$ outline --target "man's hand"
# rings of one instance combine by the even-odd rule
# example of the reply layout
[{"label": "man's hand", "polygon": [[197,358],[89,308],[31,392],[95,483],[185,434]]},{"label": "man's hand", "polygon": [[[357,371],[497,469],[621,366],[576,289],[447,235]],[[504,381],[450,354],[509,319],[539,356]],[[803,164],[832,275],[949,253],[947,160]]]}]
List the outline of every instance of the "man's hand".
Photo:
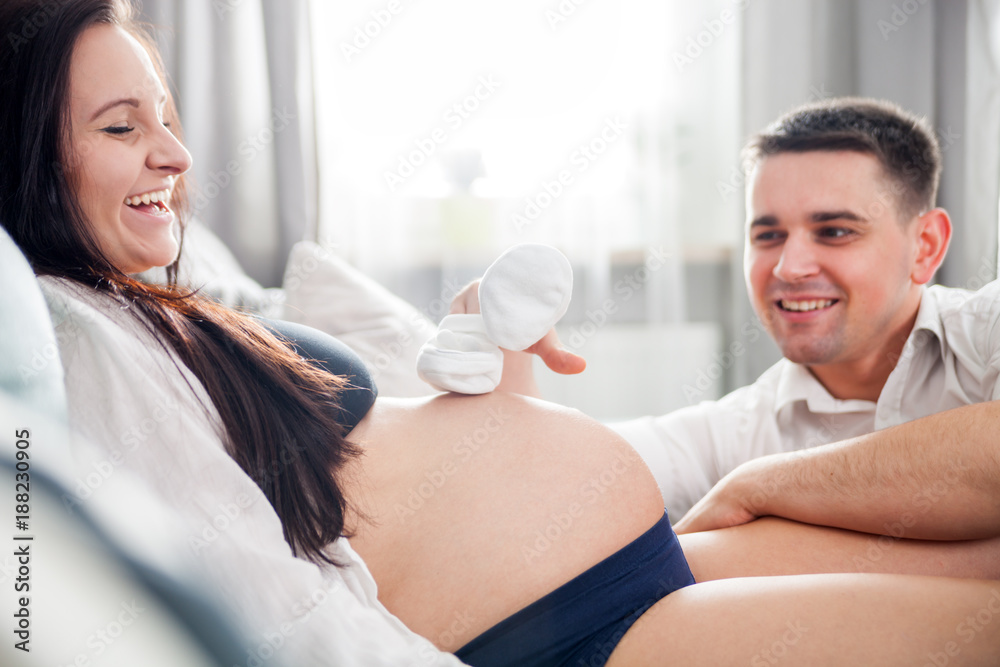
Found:
[{"label": "man's hand", "polygon": [[752,491],[749,495],[741,489],[753,487],[747,484],[747,478],[751,476],[745,466],[741,466],[717,483],[699,502],[694,505],[674,527],[676,533],[680,534],[713,530],[741,525],[753,521],[761,515],[754,509],[754,501],[759,499]]},{"label": "man's hand", "polygon": [[[539,356],[550,370],[562,374],[577,374],[585,370],[586,362],[582,357],[565,349],[556,333],[555,329],[551,329],[542,339],[524,350],[525,352]],[[458,292],[452,301],[450,309],[450,314],[475,314],[481,312],[478,294],[479,280],[475,280]]]},{"label": "man's hand", "polygon": [[551,329],[541,340],[523,351],[539,356],[550,370],[560,374],[578,374],[585,370],[586,362],[584,358],[564,348],[555,329]]}]

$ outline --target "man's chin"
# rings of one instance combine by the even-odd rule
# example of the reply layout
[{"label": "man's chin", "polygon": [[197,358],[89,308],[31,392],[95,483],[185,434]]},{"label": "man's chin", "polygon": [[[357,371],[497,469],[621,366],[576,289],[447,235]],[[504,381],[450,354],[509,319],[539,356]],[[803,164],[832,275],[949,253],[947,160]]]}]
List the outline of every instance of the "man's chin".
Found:
[{"label": "man's chin", "polygon": [[827,345],[784,345],[778,344],[785,358],[795,363],[809,366],[830,364],[836,361],[836,352]]}]

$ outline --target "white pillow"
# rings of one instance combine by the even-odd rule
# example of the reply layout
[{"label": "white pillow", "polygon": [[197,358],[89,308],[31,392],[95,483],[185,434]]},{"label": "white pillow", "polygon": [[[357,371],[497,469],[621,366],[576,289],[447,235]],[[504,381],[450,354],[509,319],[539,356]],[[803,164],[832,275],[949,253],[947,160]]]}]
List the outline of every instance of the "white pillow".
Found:
[{"label": "white pillow", "polygon": [[420,347],[436,332],[436,326],[413,306],[326,249],[312,241],[303,241],[292,247],[283,282],[285,298],[283,318],[318,329],[336,337],[354,350],[362,358],[372,375],[382,396],[417,396],[435,393],[434,389],[420,379],[416,372],[416,360]]}]

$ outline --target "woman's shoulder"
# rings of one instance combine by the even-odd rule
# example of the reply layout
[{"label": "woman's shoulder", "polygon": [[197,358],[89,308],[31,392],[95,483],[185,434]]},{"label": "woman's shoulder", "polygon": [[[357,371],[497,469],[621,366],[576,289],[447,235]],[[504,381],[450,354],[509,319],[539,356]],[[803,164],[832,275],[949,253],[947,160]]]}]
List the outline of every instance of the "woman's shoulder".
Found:
[{"label": "woman's shoulder", "polygon": [[66,278],[48,275],[37,276],[37,281],[40,288],[47,300],[52,299],[64,300],[67,298],[75,298],[75,294],[78,288],[82,287],[77,283]]},{"label": "woman's shoulder", "polygon": [[85,286],[69,279],[53,276],[38,276],[39,286],[46,303],[53,326],[57,333],[68,326],[78,326],[82,323],[92,323],[100,317],[105,318],[96,289],[89,289]]},{"label": "woman's shoulder", "polygon": [[111,296],[103,293],[96,289],[67,278],[45,275],[37,278],[42,293],[47,303],[52,316],[54,325],[58,326],[61,320],[68,316],[78,315],[91,311],[104,311],[113,308],[115,301]]},{"label": "woman's shoulder", "polygon": [[113,295],[74,280],[52,276],[39,276],[38,281],[46,302],[62,355],[68,355],[80,347],[98,347],[117,350],[117,354],[126,356],[143,350],[148,357],[151,341],[149,332],[129,305]]}]

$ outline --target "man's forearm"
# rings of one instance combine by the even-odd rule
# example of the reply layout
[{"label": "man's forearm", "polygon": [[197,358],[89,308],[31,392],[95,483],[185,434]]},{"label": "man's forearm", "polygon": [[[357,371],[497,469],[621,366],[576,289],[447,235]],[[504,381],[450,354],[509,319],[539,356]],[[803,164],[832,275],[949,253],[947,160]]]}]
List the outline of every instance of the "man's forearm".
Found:
[{"label": "man's forearm", "polygon": [[926,539],[970,539],[1000,535],[1000,402],[991,402],[954,409],[851,440],[749,463],[743,473],[734,478],[734,493],[740,494],[755,515],[776,515],[805,522],[876,533],[902,532],[906,537]]}]

